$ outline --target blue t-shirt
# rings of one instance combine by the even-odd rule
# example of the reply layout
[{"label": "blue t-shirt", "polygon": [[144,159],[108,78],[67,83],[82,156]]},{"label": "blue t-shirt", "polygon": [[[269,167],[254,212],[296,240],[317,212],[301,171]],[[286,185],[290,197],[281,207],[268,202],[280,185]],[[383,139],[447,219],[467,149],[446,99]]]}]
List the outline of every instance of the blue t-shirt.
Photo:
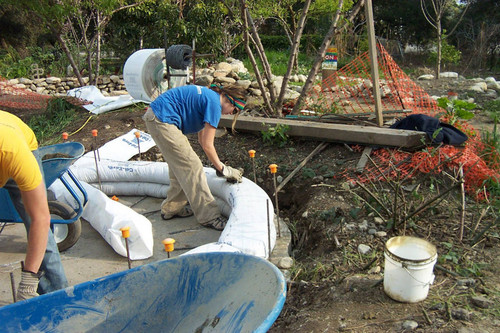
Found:
[{"label": "blue t-shirt", "polygon": [[205,122],[215,127],[217,127],[221,117],[221,107],[219,94],[206,87],[190,85],[171,89],[162,94],[150,104],[155,116],[162,122],[175,125],[185,134],[196,133],[204,128]]}]

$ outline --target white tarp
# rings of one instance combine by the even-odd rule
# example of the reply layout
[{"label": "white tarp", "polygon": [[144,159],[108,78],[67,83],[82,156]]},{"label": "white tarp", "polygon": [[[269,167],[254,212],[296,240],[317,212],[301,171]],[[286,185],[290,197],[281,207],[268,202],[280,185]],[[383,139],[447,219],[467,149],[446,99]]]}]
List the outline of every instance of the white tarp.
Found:
[{"label": "white tarp", "polygon": [[83,105],[83,107],[92,113],[99,114],[110,111],[122,108],[142,101],[134,99],[130,94],[123,95],[117,96],[110,96],[108,97],[104,96],[96,86],[85,86],[72,89],[67,92],[67,95],[88,101],[92,102],[92,104]]}]

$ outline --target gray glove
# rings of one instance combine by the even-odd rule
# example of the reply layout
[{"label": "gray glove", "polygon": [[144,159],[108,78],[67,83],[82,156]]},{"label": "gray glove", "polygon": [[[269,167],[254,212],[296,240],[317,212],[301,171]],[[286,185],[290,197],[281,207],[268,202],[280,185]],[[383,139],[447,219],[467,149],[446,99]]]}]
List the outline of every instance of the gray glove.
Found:
[{"label": "gray glove", "polygon": [[227,166],[223,164],[222,173],[218,171],[217,170],[217,175],[226,178],[227,181],[232,183],[241,182],[242,182],[243,169],[236,169],[229,166]]},{"label": "gray glove", "polygon": [[21,280],[19,284],[16,297],[18,301],[25,300],[34,297],[39,296],[37,290],[40,278],[40,275],[27,271],[22,271],[21,276]]}]

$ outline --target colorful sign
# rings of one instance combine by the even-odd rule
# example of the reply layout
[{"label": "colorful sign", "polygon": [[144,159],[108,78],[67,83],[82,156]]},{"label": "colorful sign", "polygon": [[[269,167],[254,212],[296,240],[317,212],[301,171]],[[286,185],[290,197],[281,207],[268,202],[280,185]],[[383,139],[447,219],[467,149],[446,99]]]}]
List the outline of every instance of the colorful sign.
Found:
[{"label": "colorful sign", "polygon": [[337,48],[332,48],[327,49],[324,60],[322,64],[322,69],[327,69],[336,70],[337,68],[337,63],[338,59],[337,54]]}]

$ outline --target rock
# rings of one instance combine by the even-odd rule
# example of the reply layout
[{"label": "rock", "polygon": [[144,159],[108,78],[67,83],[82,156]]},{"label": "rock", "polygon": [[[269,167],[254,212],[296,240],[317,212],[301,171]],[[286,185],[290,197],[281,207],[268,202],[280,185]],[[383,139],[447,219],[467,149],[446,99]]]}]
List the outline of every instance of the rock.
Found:
[{"label": "rock", "polygon": [[19,81],[19,83],[23,84],[27,86],[32,84],[33,82],[32,80],[25,78],[20,78]]},{"label": "rock", "polygon": [[236,83],[236,80],[232,78],[228,77],[214,77],[214,81],[220,83],[224,85],[225,84],[232,84]]},{"label": "rock", "polygon": [[468,88],[466,89],[469,91],[477,92],[482,93],[486,92],[488,88],[487,89],[487,84],[484,82],[476,82],[476,83]]},{"label": "rock", "polygon": [[366,231],[368,228],[368,222],[367,220],[363,220],[358,226],[358,229],[361,231]]},{"label": "rock", "polygon": [[458,78],[458,73],[454,72],[441,72],[439,76],[439,78]]},{"label": "rock", "polygon": [[377,231],[375,234],[376,237],[381,238],[388,236],[386,235],[388,234],[384,231]]},{"label": "rock", "polygon": [[[216,72],[225,72],[225,76],[226,75],[231,72],[233,68],[232,65],[226,62],[220,62],[215,66]],[[215,77],[215,72],[214,75]]]},{"label": "rock", "polygon": [[454,319],[459,320],[469,321],[471,318],[472,313],[469,311],[465,309],[461,308],[455,308],[451,310],[451,314]]},{"label": "rock", "polygon": [[419,80],[432,80],[434,79],[434,75],[430,74],[425,74],[420,76],[416,79]]},{"label": "rock", "polygon": [[403,322],[402,327],[405,330],[413,330],[417,328],[418,327],[418,323],[415,321],[411,320],[407,320]]},{"label": "rock", "polygon": [[368,272],[368,274],[379,274],[381,271],[381,267],[377,265],[377,266],[372,267]]},{"label": "rock", "polygon": [[297,99],[300,95],[300,93],[296,91],[294,91],[290,89],[286,89],[284,99],[286,101],[293,100]]},{"label": "rock", "polygon": [[236,83],[236,85],[242,87],[244,89],[248,89],[250,87],[251,83],[251,81],[249,80],[237,80]]},{"label": "rock", "polygon": [[54,84],[54,85],[59,83],[61,82],[61,78],[57,77],[47,77],[46,80],[47,84],[51,85]]},{"label": "rock", "polygon": [[486,309],[491,307],[494,306],[495,303],[492,301],[482,296],[472,296],[471,299],[472,303],[476,306],[480,308]]},{"label": "rock", "polygon": [[370,252],[371,251],[371,247],[367,245],[363,244],[359,244],[358,247],[358,252],[361,254],[366,254]]},{"label": "rock", "polygon": [[219,70],[217,70],[213,73],[213,77],[215,78],[226,77],[228,73],[228,72],[223,71]]},{"label": "rock", "polygon": [[377,224],[383,224],[384,222],[384,220],[380,217],[374,217],[374,222]]},{"label": "rock", "polygon": [[293,266],[294,262],[294,260],[290,257],[282,257],[278,263],[278,267],[282,269],[289,269]]},{"label": "rock", "polygon": [[117,75],[111,75],[109,78],[111,82],[116,83],[118,83],[120,79],[121,78]]},{"label": "rock", "polygon": [[196,76],[196,84],[198,85],[205,86],[209,86],[214,80],[213,76],[209,75],[199,75],[201,76]]},{"label": "rock", "polygon": [[492,82],[487,82],[486,80],[487,89],[489,90],[493,90],[497,92],[500,92],[500,84],[497,82],[496,81]]},{"label": "rock", "polygon": [[470,287],[475,285],[476,280],[472,278],[469,278],[465,279],[461,279],[457,281],[457,285],[460,286],[466,286]]}]

